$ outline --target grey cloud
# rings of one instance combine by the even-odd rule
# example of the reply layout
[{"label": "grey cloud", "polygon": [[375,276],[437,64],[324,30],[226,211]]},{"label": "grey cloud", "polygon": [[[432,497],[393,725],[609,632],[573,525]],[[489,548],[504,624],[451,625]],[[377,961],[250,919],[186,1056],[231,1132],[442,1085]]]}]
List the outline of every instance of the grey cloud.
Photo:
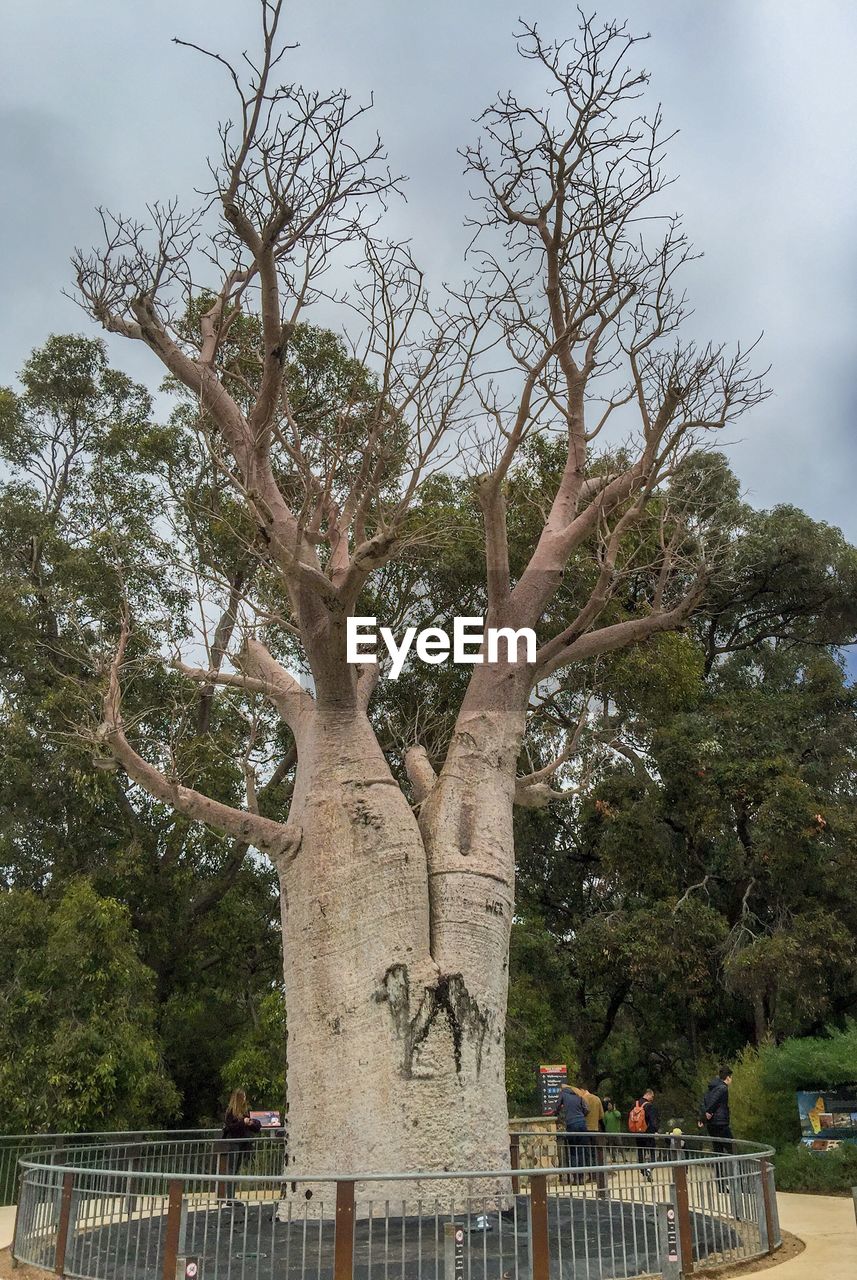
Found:
[{"label": "grey cloud", "polygon": [[[672,146],[672,166],[681,176],[672,194],[705,258],[688,273],[696,312],[691,325],[700,336],[751,339],[765,329],[762,359],[772,364],[773,399],[742,425],[731,455],[749,495],[759,506],[789,500],[857,535],[850,490],[855,469],[854,322],[857,91],[850,73],[857,41],[857,10],[830,0],[809,7],[797,0],[625,0],[631,25],[653,33],[642,54],[669,124],[682,129]],[[214,123],[227,107],[224,83],[212,65],[169,44],[175,33],[234,50],[252,44],[256,0],[191,0],[125,5],[112,0],[39,0],[6,16],[5,66],[0,77],[4,306],[0,315],[0,380],[8,381],[31,347],[53,329],[84,329],[83,315],[59,297],[72,247],[96,234],[92,208],[98,202],[135,212],[154,196],[191,193],[204,175],[204,155],[215,146]],[[459,272],[467,189],[456,148],[475,136],[473,118],[499,87],[533,91],[534,69],[516,59],[511,35],[520,11],[552,33],[570,34],[576,11],[558,0],[470,0],[403,4],[400,0],[324,1],[292,3],[294,35],[302,41],[288,74],[320,87],[343,84],[361,98],[376,94],[375,124],[386,140],[394,169],[410,173],[407,205],[391,211],[394,230],[410,235],[431,276],[454,279]],[[129,371],[155,385],[158,375],[145,354],[120,344],[114,354]]]}]

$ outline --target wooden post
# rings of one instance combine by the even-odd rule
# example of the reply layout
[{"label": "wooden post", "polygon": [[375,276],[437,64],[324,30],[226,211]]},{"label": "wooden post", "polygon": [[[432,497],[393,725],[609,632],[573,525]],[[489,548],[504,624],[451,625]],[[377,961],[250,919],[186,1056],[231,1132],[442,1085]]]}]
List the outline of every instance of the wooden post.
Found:
[{"label": "wooden post", "polygon": [[162,1280],[175,1280],[177,1258],[179,1251],[183,1203],[184,1179],[173,1179],[169,1182],[167,1219],[162,1264]]},{"label": "wooden post", "polygon": [[[517,1132],[510,1135],[510,1163],[512,1170],[518,1170],[520,1167],[520,1136]],[[518,1177],[513,1174],[511,1182],[513,1195],[518,1195],[520,1188],[520,1181]]]},{"label": "wooden post", "polygon": [[354,1201],[354,1182],[349,1180],[337,1182],[336,1188],[334,1263],[333,1280],[352,1280],[353,1269],[354,1219],[355,1208]]},{"label": "wooden post", "polygon": [[775,1248],[774,1237],[774,1219],[770,1188],[769,1171],[769,1161],[763,1158],[760,1162],[760,1168],[765,1219],[767,1231],[768,1253],[773,1253]]},{"label": "wooden post", "polygon": [[54,1271],[59,1276],[64,1276],[64,1271],[69,1229],[74,1176],[73,1172],[68,1172],[63,1175],[59,1223],[58,1222],[57,1232]]},{"label": "wooden post", "polygon": [[532,1259],[532,1280],[550,1280],[550,1261],[547,1204],[547,1175],[538,1174],[530,1177],[530,1228]]},{"label": "wooden post", "polygon": [[679,1164],[674,1170],[676,1201],[681,1259],[681,1268],[682,1276],[687,1277],[693,1276],[693,1240],[690,1214],[687,1172],[685,1164]]}]

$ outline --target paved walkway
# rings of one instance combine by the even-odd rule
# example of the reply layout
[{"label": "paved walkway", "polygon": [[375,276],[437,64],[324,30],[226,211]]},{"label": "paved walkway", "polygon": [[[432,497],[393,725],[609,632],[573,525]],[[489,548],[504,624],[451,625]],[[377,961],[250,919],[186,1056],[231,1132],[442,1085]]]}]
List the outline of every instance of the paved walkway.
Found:
[{"label": "paved walkway", "polygon": [[857,1223],[852,1199],[778,1193],[778,1200],[781,1226],[805,1241],[806,1249],[800,1256],[776,1268],[770,1275],[778,1280],[854,1280],[857,1275]]},{"label": "paved walkway", "polygon": [[15,1219],[15,1206],[8,1206],[6,1207],[0,1207],[0,1249],[6,1248],[11,1244],[13,1235]]}]

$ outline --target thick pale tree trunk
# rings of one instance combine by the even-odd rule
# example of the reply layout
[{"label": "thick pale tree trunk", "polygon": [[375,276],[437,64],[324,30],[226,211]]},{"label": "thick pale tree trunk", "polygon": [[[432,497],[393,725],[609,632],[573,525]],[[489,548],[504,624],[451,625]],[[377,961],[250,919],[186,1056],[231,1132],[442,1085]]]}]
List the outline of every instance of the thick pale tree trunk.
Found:
[{"label": "thick pale tree trunk", "polygon": [[[317,708],[309,741],[304,745],[289,824],[302,830],[299,850],[281,871],[287,1016],[290,1166],[295,1174],[508,1169],[509,1157],[504,1052],[508,949],[513,897],[512,798],[517,743],[506,716],[462,718],[445,766],[418,819],[390,771],[365,714]],[[440,1185],[426,1183],[422,1194],[440,1194]]]}]

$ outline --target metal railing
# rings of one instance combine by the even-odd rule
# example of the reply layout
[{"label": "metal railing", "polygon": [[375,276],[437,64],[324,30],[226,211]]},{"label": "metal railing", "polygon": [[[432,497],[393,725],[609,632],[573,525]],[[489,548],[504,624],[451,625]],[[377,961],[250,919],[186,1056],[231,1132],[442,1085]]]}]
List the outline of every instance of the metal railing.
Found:
[{"label": "metal railing", "polygon": [[385,1280],[504,1277],[508,1280],[614,1280],[641,1275],[690,1276],[696,1267],[739,1262],[773,1250],[780,1242],[770,1148],[725,1141],[716,1152],[708,1140],[695,1137],[640,1143],[634,1135],[580,1135],[524,1131],[511,1135],[510,1168],[497,1171],[303,1176],[289,1163],[285,1143],[273,1137],[256,1143],[249,1154],[240,1149],[247,1144],[199,1137],[77,1145],[62,1161],[46,1156],[24,1159],[13,1253],[18,1261],[80,1280],[248,1280]]},{"label": "metal railing", "polygon": [[51,1152],[57,1163],[63,1163],[63,1156],[83,1146],[98,1146],[159,1141],[165,1143],[180,1143],[189,1139],[214,1139],[220,1131],[197,1129],[183,1130],[150,1129],[135,1131],[101,1131],[95,1132],[0,1135],[0,1207],[17,1203],[18,1164],[21,1159],[44,1152]]}]

